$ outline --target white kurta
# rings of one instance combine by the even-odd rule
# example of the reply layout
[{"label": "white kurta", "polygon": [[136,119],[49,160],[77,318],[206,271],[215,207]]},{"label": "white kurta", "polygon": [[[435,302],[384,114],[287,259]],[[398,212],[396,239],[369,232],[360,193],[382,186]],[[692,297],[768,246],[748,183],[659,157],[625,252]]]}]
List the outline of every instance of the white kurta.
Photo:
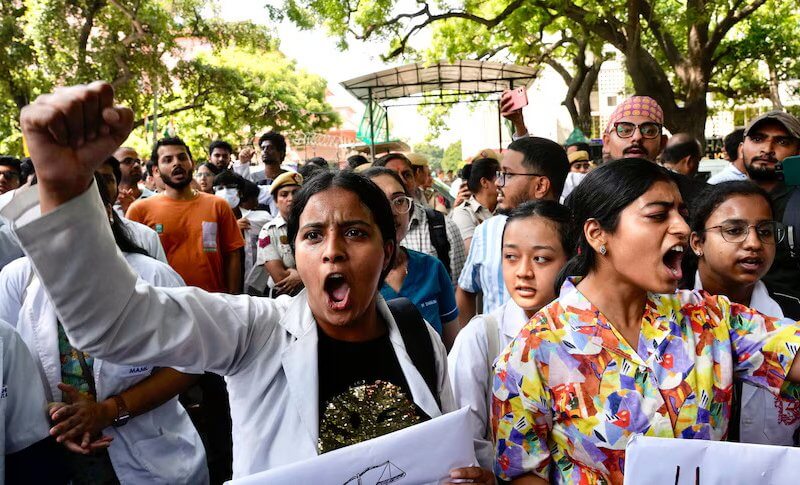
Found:
[{"label": "white kurta", "polygon": [[[96,357],[130,365],[186,366],[226,375],[233,423],[234,478],[316,456],[319,439],[317,325],[307,303],[305,290],[297,296],[274,299],[205,292],[198,288],[156,288],[136,278],[115,246],[97,190],[92,186],[83,194],[43,216],[28,215],[38,204],[36,190],[24,194],[0,214],[14,221],[15,232],[55,305],[72,344]],[[415,403],[432,418],[442,414],[422,377],[407,354],[401,334],[383,299],[378,295],[377,309],[389,328],[389,337]],[[437,334],[428,328],[434,346],[440,399],[444,412],[455,409],[447,371],[446,352]]]},{"label": "white kurta", "polygon": [[448,367],[450,371],[450,377],[457,408],[470,405],[470,420],[477,458],[481,466],[491,470],[493,466],[495,455],[493,442],[487,439],[487,431],[491,412],[490,401],[492,392],[489,377],[493,372],[493,364],[499,354],[517,335],[528,320],[523,310],[511,299],[490,313],[497,323],[497,339],[499,351],[497,355],[488,355],[489,346],[484,315],[477,315],[460,331],[448,356]]}]

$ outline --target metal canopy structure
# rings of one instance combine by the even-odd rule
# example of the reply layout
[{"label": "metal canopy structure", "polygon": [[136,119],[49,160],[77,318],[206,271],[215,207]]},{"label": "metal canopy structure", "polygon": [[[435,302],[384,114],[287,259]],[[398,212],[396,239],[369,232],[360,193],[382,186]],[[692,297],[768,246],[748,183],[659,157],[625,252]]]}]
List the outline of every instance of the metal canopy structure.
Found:
[{"label": "metal canopy structure", "polygon": [[[455,102],[465,102],[467,98],[472,98],[499,93],[505,90],[523,86],[528,87],[537,76],[536,70],[530,67],[494,62],[464,60],[451,63],[441,62],[430,65],[415,63],[388,69],[361,76],[341,83],[344,88],[367,106],[370,131],[370,144],[374,145],[373,102],[388,108],[386,102],[403,98],[410,98],[416,104],[451,104]],[[439,96],[439,101],[429,102],[430,98]],[[499,110],[498,108],[498,124],[500,125]],[[388,121],[386,127],[388,139]],[[374,157],[374,146],[371,153]],[[495,99],[487,101],[499,101]]]}]

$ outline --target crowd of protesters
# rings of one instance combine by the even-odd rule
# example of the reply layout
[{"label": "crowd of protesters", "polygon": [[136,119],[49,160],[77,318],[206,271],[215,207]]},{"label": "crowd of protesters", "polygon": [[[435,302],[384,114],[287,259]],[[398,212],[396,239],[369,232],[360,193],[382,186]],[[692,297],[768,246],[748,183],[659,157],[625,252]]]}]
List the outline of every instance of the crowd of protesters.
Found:
[{"label": "crowd of protesters", "polygon": [[648,96],[633,96],[617,106],[602,134],[602,159],[585,142],[567,146],[528,133],[520,110],[502,112],[514,127],[513,141],[501,151],[483,149],[447,178],[451,194],[435,191],[431,166],[422,154],[391,152],[373,159],[355,154],[341,168],[315,157],[299,168],[286,165],[287,141],[274,130],[237,149],[216,139],[198,159],[178,136],[159,139],[146,159],[125,144],[133,123],[130,109],[114,106],[111,86],[97,82],[42,97],[24,109],[20,121],[31,159],[0,156],[0,340],[2,456],[0,475],[8,483],[222,483],[380,436],[467,406],[477,462],[450,471],[452,483],[623,483],[626,445],[633,435],[797,446],[800,433],[800,363],[795,363],[800,337],[800,257],[794,245],[800,218],[800,190],[781,176],[780,163],[800,153],[800,120],[782,110],[764,113],[724,138],[727,167],[707,180],[699,175],[704,144],[687,133],[665,134],[663,109]]}]

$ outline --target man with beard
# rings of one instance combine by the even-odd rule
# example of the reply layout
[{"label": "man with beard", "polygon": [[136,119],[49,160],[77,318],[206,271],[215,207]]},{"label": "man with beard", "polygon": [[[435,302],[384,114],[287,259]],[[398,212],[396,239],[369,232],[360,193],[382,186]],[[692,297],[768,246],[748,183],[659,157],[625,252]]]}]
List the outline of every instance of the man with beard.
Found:
[{"label": "man with beard", "polygon": [[[568,157],[563,147],[552,140],[538,137],[522,136],[511,143],[503,155],[495,182],[498,189],[497,212],[506,213],[529,200],[546,199],[559,201],[569,169]],[[456,292],[456,299],[459,310],[459,321],[463,328],[477,312],[477,293],[483,293],[482,313],[487,313],[506,302],[510,296],[505,287],[502,274],[502,251],[501,244],[506,215],[497,214],[476,227],[471,243],[469,254],[459,277]]]},{"label": "man with beard", "polygon": [[[245,243],[231,207],[225,199],[192,189],[194,165],[189,147],[179,138],[163,138],[157,142],[151,154],[151,161],[165,186],[163,193],[132,203],[127,214],[128,218],[151,227],[159,234],[169,263],[181,276],[188,286],[196,286],[211,292],[240,293],[243,280],[242,249]],[[205,373],[196,384],[181,396],[181,401],[187,409],[204,442],[212,483],[219,483],[231,477],[232,452],[230,410],[224,380],[218,375]]]},{"label": "man with beard", "polygon": [[179,138],[164,138],[157,142],[151,156],[165,185],[164,193],[132,203],[126,217],[151,227],[159,234],[170,265],[177,271],[189,286],[195,286],[214,292],[240,293],[242,280],[241,252],[244,242],[232,209],[224,199],[192,189],[193,161],[188,146]]},{"label": "man with beard", "polygon": [[[800,154],[800,120],[783,111],[770,111],[753,120],[745,130],[742,146],[742,154],[745,170],[750,179],[769,193],[773,203],[774,218],[778,221],[783,221],[786,211],[800,211],[800,199],[799,188],[786,186],[776,173],[776,165],[787,157]],[[800,299],[800,261],[793,259],[790,253],[787,239],[777,245],[775,260],[769,272],[763,279],[766,284],[778,293]],[[798,228],[794,228],[794,240],[797,245]]]},{"label": "man with beard", "polygon": [[[617,106],[611,116],[603,134],[603,152],[608,154],[608,160],[615,160],[625,158],[640,158],[654,163],[667,144],[668,138],[663,132],[664,117],[662,108],[653,98],[646,96],[634,96],[627,99]],[[703,182],[677,172],[672,172],[673,179],[677,185],[685,203],[691,207],[692,202],[707,184]]]},{"label": "man with beard", "polygon": [[143,176],[142,160],[134,149],[129,147],[121,147],[114,152],[113,156],[120,164],[121,177],[118,184],[118,189],[117,202],[115,205],[115,209],[119,208],[123,216],[129,207],[135,200],[142,199],[155,195],[156,192],[150,190],[139,186]]}]

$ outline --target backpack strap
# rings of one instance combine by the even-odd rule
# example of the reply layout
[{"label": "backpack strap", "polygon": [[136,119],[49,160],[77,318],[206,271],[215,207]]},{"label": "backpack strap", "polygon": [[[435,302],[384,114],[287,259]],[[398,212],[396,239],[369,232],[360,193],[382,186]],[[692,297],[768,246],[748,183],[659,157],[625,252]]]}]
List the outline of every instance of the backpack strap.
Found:
[{"label": "backpack strap", "polygon": [[450,244],[447,236],[445,219],[442,213],[430,208],[424,208],[426,215],[429,228],[431,242],[437,253],[437,257],[444,265],[448,273],[451,274],[450,259],[449,253],[450,251]]},{"label": "backpack strap", "polygon": [[[488,402],[488,408],[491,413],[492,406],[492,393],[494,376],[493,365],[500,352],[498,322],[490,313],[482,315],[487,339],[487,369],[489,369],[488,376],[488,392],[487,396]],[[487,422],[487,428],[485,432],[485,436],[490,442],[494,442],[493,430],[492,429],[491,418]]]},{"label": "backpack strap", "polygon": [[800,258],[800,191],[795,187],[787,203],[783,216],[783,222],[787,227],[787,241],[791,257],[794,259]]},{"label": "backpack strap", "polygon": [[438,389],[438,377],[433,344],[425,321],[416,306],[407,298],[399,297],[386,302],[398,327],[408,354],[412,362],[424,379],[440,410],[441,404]]}]

